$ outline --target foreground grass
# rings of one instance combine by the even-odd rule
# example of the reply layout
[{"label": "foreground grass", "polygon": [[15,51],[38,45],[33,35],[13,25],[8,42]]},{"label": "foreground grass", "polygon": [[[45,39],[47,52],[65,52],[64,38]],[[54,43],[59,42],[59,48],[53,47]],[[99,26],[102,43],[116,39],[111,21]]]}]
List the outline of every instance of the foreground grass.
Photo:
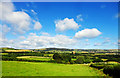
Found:
[{"label": "foreground grass", "polygon": [[68,64],[64,64],[48,63],[41,63],[31,62],[27,62],[11,61],[2,61],[2,75],[5,76],[101,76],[104,74],[100,74],[102,73],[98,70],[91,68],[87,65],[79,64],[74,64],[72,65]]}]

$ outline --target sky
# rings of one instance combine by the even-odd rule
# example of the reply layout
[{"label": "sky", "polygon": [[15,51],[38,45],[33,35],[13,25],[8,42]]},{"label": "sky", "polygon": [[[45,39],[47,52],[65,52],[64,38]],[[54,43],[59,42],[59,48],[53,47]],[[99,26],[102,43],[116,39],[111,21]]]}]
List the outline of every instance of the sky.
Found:
[{"label": "sky", "polygon": [[1,35],[0,42],[1,46],[0,47],[10,47],[22,49],[26,49],[47,48],[53,47],[58,48],[62,48],[83,49],[118,49],[118,38],[118,19],[120,15],[119,16],[118,9],[118,3],[116,2],[4,2],[1,4],[0,2],[0,9],[2,9],[1,15],[0,18],[0,27],[1,31],[0,37]]}]

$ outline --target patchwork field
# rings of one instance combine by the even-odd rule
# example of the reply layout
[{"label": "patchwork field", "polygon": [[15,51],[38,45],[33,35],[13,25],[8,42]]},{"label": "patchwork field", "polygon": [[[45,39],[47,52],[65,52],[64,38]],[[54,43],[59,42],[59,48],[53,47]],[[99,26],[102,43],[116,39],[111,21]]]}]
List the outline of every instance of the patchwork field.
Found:
[{"label": "patchwork field", "polygon": [[105,75],[101,72],[99,71],[101,70],[97,70],[93,68],[91,68],[87,65],[81,64],[64,64],[48,63],[43,63],[27,62],[11,61],[2,61],[2,75],[5,76],[100,76]]}]

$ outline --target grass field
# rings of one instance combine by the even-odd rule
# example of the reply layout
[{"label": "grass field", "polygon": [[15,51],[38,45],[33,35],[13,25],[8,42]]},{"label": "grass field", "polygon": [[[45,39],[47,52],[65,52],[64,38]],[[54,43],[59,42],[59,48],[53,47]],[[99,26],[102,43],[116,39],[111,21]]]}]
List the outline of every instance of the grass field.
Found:
[{"label": "grass field", "polygon": [[103,75],[102,72],[99,71],[99,70],[91,68],[87,65],[79,64],[64,64],[48,63],[41,63],[31,62],[27,62],[11,61],[2,61],[2,75],[5,76],[101,76]]},{"label": "grass field", "polygon": [[46,61],[49,61],[53,59],[49,57],[45,57],[33,56],[21,56],[16,58],[21,59],[35,60]]}]

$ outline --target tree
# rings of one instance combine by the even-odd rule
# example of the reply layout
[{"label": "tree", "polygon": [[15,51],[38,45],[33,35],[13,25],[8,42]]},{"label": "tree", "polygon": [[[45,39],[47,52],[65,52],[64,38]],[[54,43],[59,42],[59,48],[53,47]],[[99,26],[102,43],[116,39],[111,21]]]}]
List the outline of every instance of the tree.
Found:
[{"label": "tree", "polygon": [[102,62],[104,61],[99,58],[96,59],[95,59],[91,62]]},{"label": "tree", "polygon": [[53,59],[58,63],[70,63],[71,59],[71,56],[68,54],[60,54],[56,53],[53,55]]},{"label": "tree", "polygon": [[61,59],[60,54],[56,53],[53,55],[53,59],[56,60],[60,60]]},{"label": "tree", "polygon": [[113,78],[120,78],[120,64],[116,64],[114,65],[109,65],[104,67],[103,72],[106,74],[110,74],[108,75],[113,76]]},{"label": "tree", "polygon": [[84,63],[90,63],[92,61],[90,59],[86,59],[85,58]]},{"label": "tree", "polygon": [[80,56],[78,57],[77,58],[76,63],[81,64],[85,63],[84,62],[84,56]]},{"label": "tree", "polygon": [[68,54],[61,54],[61,60],[63,60],[67,62],[70,62],[71,60],[71,56]]}]

